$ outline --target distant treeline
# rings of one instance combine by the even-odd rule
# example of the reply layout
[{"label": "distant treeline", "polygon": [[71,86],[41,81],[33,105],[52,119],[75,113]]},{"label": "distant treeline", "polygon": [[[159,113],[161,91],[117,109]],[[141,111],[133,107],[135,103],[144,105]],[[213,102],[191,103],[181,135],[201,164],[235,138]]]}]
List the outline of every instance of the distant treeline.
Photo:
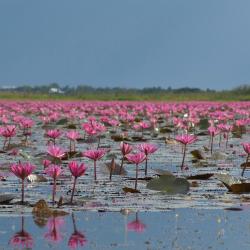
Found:
[{"label": "distant treeline", "polygon": [[105,88],[99,87],[94,87],[85,85],[73,86],[61,86],[57,83],[52,83],[47,85],[33,86],[24,85],[13,88],[4,88],[0,89],[0,98],[19,98],[46,99],[54,98],[57,99],[74,99],[97,100],[169,100],[173,101],[175,100],[179,101],[184,100],[227,100],[238,101],[236,100],[245,101],[250,100],[250,85],[242,85],[234,89],[217,91],[208,88],[205,90],[197,88],[186,87],[180,88],[175,88],[167,87],[169,88],[154,87],[138,89],[139,88],[122,88],[116,87],[112,88],[106,87]]}]

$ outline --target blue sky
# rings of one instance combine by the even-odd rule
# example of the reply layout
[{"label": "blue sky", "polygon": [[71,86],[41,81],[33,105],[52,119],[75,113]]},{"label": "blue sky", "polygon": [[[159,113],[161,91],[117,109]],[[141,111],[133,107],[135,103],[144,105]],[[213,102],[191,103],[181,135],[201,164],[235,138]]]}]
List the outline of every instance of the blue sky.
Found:
[{"label": "blue sky", "polygon": [[119,0],[44,0],[40,1],[28,0],[0,0],[0,85],[43,84],[57,82],[63,85],[71,85],[86,84],[94,86],[143,87],[159,86],[164,87],[181,87],[185,86],[218,89],[227,89],[243,84],[250,83],[250,0]]}]

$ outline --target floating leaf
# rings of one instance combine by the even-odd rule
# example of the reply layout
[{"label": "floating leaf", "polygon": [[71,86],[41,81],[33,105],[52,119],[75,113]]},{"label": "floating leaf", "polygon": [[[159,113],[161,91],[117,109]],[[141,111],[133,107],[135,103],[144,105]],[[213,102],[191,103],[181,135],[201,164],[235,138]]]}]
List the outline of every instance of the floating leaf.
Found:
[{"label": "floating leaf", "polygon": [[208,173],[204,174],[199,174],[191,176],[188,176],[187,179],[190,180],[206,180],[213,176],[215,174],[211,173]]},{"label": "floating leaf", "polygon": [[247,167],[245,168],[250,168],[250,162],[245,163],[247,162],[243,163],[239,166],[242,168]]},{"label": "floating leaf", "polygon": [[56,216],[63,216],[68,214],[67,212],[60,210],[58,210],[50,209],[47,204],[45,200],[41,199],[35,205],[32,211],[33,214],[37,216],[45,217]]},{"label": "floating leaf", "polygon": [[230,208],[226,208],[223,210],[232,211],[241,211],[244,209],[237,207],[228,207]]},{"label": "floating leaf", "polygon": [[[112,174],[113,175],[120,175],[120,164],[118,164],[114,161],[113,165]],[[105,173],[109,174],[111,169],[112,163],[112,159],[110,162],[106,162],[103,167],[102,170]],[[127,171],[126,171],[123,166],[121,170],[121,175],[127,175]]]},{"label": "floating leaf", "polygon": [[249,193],[250,191],[250,183],[241,183],[239,184],[234,184],[230,186],[231,191],[236,194],[245,193]]},{"label": "floating leaf", "polygon": [[194,150],[190,152],[194,158],[200,160],[204,160],[205,158],[200,150]]},{"label": "floating leaf", "polygon": [[216,160],[223,160],[227,159],[228,155],[224,153],[220,152],[214,152],[211,157],[211,159]]},{"label": "floating leaf", "polygon": [[186,179],[182,178],[176,178],[175,176],[163,175],[158,178],[156,178],[152,180],[147,184],[147,188],[153,190],[166,192],[168,194],[186,194],[189,190],[190,185],[189,183]]},{"label": "floating leaf", "polygon": [[139,190],[127,187],[124,187],[123,190],[125,193],[140,193],[140,191]]},{"label": "floating leaf", "polygon": [[63,118],[61,119],[55,123],[57,124],[55,125],[64,125],[68,123],[68,119],[67,118]]},{"label": "floating leaf", "polygon": [[1,194],[0,197],[0,204],[9,204],[11,200],[14,200],[12,199],[16,198],[16,196],[12,194]]},{"label": "floating leaf", "polygon": [[[147,177],[141,177],[137,178],[137,180],[148,181],[152,180],[153,178],[154,177],[149,177],[145,176]],[[132,177],[131,178],[127,178],[127,180],[136,180],[136,178]]]},{"label": "floating leaf", "polygon": [[159,129],[159,132],[162,133],[172,133],[173,132],[172,129],[171,129],[168,127],[163,127]]},{"label": "floating leaf", "polygon": [[236,177],[234,177],[230,175],[226,174],[215,174],[216,178],[222,182],[228,189],[230,191],[237,194],[242,193],[246,193],[250,192],[250,183],[248,182],[243,182],[246,181]]},{"label": "floating leaf", "polygon": [[82,156],[81,152],[73,151],[68,151],[70,152],[66,152],[64,156],[63,155],[62,160],[68,160],[74,158],[81,157]]},{"label": "floating leaf", "polygon": [[19,155],[23,157],[25,160],[30,161],[32,158],[32,156],[31,156],[22,150],[20,150],[19,153]]},{"label": "floating leaf", "polygon": [[173,176],[173,175],[170,171],[166,170],[158,169],[153,170],[155,171],[157,175],[162,176],[162,175]]},{"label": "floating leaf", "polygon": [[131,137],[132,141],[137,142],[142,142],[147,141],[147,139],[142,137],[143,136],[133,136]]},{"label": "floating leaf", "polygon": [[177,144],[177,141],[174,139],[170,138],[166,138],[165,141],[166,144]]},{"label": "floating leaf", "polygon": [[199,126],[201,130],[207,130],[210,125],[208,121],[208,119],[201,119],[199,123]]},{"label": "floating leaf", "polygon": [[75,124],[69,124],[63,128],[72,129],[77,129],[77,125]]},{"label": "floating leaf", "polygon": [[28,176],[27,179],[28,181],[32,183],[35,182],[46,182],[48,181],[46,177],[42,175],[34,174],[32,174]]},{"label": "floating leaf", "polygon": [[228,174],[215,174],[214,176],[219,180],[226,186],[229,187],[234,184],[238,184],[242,183],[241,179],[238,178],[230,175]]}]

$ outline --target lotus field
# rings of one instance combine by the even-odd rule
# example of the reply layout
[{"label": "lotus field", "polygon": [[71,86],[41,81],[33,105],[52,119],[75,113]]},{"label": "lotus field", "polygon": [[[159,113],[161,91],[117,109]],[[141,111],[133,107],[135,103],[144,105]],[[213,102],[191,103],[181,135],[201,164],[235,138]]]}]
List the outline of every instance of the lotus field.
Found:
[{"label": "lotus field", "polygon": [[[126,232],[144,233],[148,228],[140,218],[145,216],[144,212],[181,210],[184,217],[187,212],[194,218],[190,209],[194,208],[198,211],[227,210],[245,210],[250,204],[250,183],[248,170],[250,166],[250,102],[223,103],[219,102],[189,102],[185,103],[149,102],[104,102],[28,101],[24,102],[10,101],[1,101],[0,106],[0,134],[1,138],[0,167],[1,190],[0,197],[0,213],[12,215],[32,215],[39,226],[43,218],[47,227],[47,232],[43,238],[50,242],[60,242],[64,235],[55,235],[55,231],[59,231],[64,223],[63,216],[70,213],[69,221],[74,231],[67,241],[68,248],[84,247],[88,242],[83,233],[76,228],[78,223],[74,215],[83,210],[91,218],[91,212],[119,212],[126,216],[131,213],[135,218],[125,223]],[[30,234],[25,231],[24,226],[25,217],[20,218],[20,229],[8,242],[9,246],[33,247],[34,243]],[[112,215],[113,219],[118,215]],[[117,249],[123,249],[120,245]]]}]

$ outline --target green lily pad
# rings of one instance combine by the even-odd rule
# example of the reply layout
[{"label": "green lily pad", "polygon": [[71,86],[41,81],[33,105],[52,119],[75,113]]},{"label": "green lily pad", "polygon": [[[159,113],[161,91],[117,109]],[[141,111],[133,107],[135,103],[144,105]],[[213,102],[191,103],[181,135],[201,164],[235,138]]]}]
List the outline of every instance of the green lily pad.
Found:
[{"label": "green lily pad", "polygon": [[210,125],[208,121],[208,119],[201,119],[199,123],[199,126],[201,130],[207,130]]},{"label": "green lily pad", "polygon": [[64,125],[68,123],[68,119],[67,118],[63,118],[61,119],[55,123],[57,124],[55,125]]},{"label": "green lily pad", "polygon": [[158,178],[156,178],[152,180],[147,184],[147,188],[153,190],[165,192],[168,194],[186,194],[189,190],[190,185],[188,181],[186,179],[182,178],[176,178],[175,176],[167,175],[163,175]]}]

